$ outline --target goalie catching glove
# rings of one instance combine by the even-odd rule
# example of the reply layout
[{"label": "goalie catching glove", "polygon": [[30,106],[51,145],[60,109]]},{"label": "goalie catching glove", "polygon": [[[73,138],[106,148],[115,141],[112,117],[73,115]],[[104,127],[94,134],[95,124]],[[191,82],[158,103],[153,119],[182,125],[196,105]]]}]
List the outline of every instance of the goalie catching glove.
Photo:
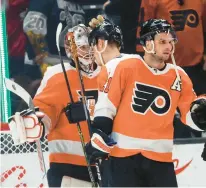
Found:
[{"label": "goalie catching glove", "polygon": [[89,157],[91,165],[92,164],[93,164],[99,159],[106,159],[111,151],[111,150],[114,146],[116,143],[115,141],[103,132],[101,130],[97,129],[96,129],[93,134],[91,139],[89,143],[87,143],[86,148],[86,152]]},{"label": "goalie catching glove", "polygon": [[41,119],[44,118],[45,114],[42,112],[38,111],[38,108],[35,108],[35,113],[30,109],[25,110],[21,112],[16,112],[15,115],[11,116],[9,119],[9,126],[12,137],[15,146],[16,145],[22,144],[28,141],[29,142],[33,142],[39,139],[40,139],[43,134],[44,127],[43,126],[41,123]]}]

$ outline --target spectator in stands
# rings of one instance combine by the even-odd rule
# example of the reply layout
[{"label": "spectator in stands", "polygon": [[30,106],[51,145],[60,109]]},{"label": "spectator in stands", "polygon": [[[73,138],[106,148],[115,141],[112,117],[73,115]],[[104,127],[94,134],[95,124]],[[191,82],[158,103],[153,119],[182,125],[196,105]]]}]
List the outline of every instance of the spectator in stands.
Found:
[{"label": "spectator in stands", "polygon": [[[29,0],[16,0],[14,1],[10,0],[7,2],[6,17],[6,21],[8,40],[8,49],[9,69],[10,77],[12,78],[21,85],[23,85],[18,81],[21,79],[22,75],[24,72],[24,62],[26,47],[27,39],[25,34],[23,30],[23,20],[25,16],[28,6]],[[18,105],[21,99],[15,95],[11,93],[11,105],[12,115],[16,110]]]},{"label": "spectator in stands", "polygon": [[85,24],[85,14],[83,9],[78,3],[79,0],[73,1],[68,1],[64,0],[60,1],[56,0],[30,0],[29,4],[28,13],[24,20],[24,31],[27,35],[30,41],[32,46],[35,53],[35,62],[41,66],[42,73],[44,73],[48,65],[52,65],[60,63],[57,50],[56,43],[56,33],[57,25],[61,22],[63,25],[63,29],[60,36],[60,41],[61,51],[62,55],[66,58],[66,53],[65,55],[63,40],[64,42],[64,37],[68,30],[70,28],[81,23]]},{"label": "spectator in stands", "polygon": [[13,78],[23,73],[24,69],[24,60],[26,41],[26,36],[23,31],[23,19],[25,15],[25,13],[28,7],[29,0],[9,0],[7,5],[6,16],[7,19],[6,23],[7,27],[8,43],[9,63],[10,78],[11,77]]},{"label": "spectator in stands", "polygon": [[109,0],[107,1],[106,1],[103,7],[104,13],[111,18],[113,22],[121,27],[123,35],[124,48],[121,51],[125,53],[136,53],[135,45],[136,45],[135,41],[136,35],[136,30],[138,22],[137,22],[139,15],[139,11],[141,3],[141,1],[139,0],[127,0],[129,1],[121,0]]}]

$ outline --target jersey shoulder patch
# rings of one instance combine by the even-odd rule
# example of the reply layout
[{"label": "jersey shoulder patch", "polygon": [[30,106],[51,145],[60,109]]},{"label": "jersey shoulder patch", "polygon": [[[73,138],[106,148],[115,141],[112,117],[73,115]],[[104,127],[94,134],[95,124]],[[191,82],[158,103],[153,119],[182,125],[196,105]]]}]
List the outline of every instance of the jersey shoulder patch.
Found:
[{"label": "jersey shoulder patch", "polygon": [[[112,77],[116,69],[117,65],[126,61],[130,61],[130,59],[137,59],[141,60],[142,59],[141,56],[133,54],[121,54],[121,56],[113,59],[109,61],[106,65],[106,68],[109,76]],[[129,66],[129,63],[128,64]]]},{"label": "jersey shoulder patch", "polygon": [[[54,76],[55,75],[59,73],[62,73],[63,72],[61,64],[58,64],[47,68],[46,72],[45,73],[44,78],[47,78],[47,80]],[[72,70],[76,70],[75,68],[68,63],[64,63],[65,69],[67,71]]]},{"label": "jersey shoulder patch", "polygon": [[[43,91],[43,90],[46,86],[49,80],[55,76],[56,75],[60,73],[64,73],[63,72],[61,64],[57,64],[59,65],[53,65],[55,66],[48,67],[41,82],[41,84],[37,91],[36,95]],[[73,70],[77,70],[68,63],[64,63],[65,69],[66,71]]]},{"label": "jersey shoulder patch", "polygon": [[179,73],[180,75],[181,73],[180,77],[182,74],[188,75],[187,74],[184,70],[184,69],[179,66],[171,64],[172,63],[168,63],[167,66],[171,69],[175,69],[176,68]]}]

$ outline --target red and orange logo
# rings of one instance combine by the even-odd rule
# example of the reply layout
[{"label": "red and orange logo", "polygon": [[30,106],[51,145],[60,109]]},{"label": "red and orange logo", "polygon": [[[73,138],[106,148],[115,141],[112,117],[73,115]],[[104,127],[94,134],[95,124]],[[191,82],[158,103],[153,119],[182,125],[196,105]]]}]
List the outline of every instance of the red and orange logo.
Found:
[{"label": "red and orange logo", "polygon": [[175,171],[176,175],[180,174],[182,172],[190,165],[193,159],[192,159],[184,165],[180,167],[179,166],[179,159],[174,159],[173,162],[175,166]]}]

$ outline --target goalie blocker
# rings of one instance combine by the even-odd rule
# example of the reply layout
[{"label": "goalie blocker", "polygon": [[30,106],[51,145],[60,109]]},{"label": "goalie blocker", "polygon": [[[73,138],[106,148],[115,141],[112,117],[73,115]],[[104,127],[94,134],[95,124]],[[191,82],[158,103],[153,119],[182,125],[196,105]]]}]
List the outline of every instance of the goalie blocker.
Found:
[{"label": "goalie blocker", "polygon": [[15,145],[24,144],[22,143],[29,142],[33,142],[41,138],[44,134],[43,135],[44,129],[44,125],[43,126],[41,122],[44,122],[44,124],[48,124],[46,120],[47,118],[45,114],[39,111],[39,108],[35,108],[35,113],[34,115],[33,110],[29,109],[25,110],[21,112],[16,112],[15,115],[11,116],[9,119],[9,126],[14,144]]}]

